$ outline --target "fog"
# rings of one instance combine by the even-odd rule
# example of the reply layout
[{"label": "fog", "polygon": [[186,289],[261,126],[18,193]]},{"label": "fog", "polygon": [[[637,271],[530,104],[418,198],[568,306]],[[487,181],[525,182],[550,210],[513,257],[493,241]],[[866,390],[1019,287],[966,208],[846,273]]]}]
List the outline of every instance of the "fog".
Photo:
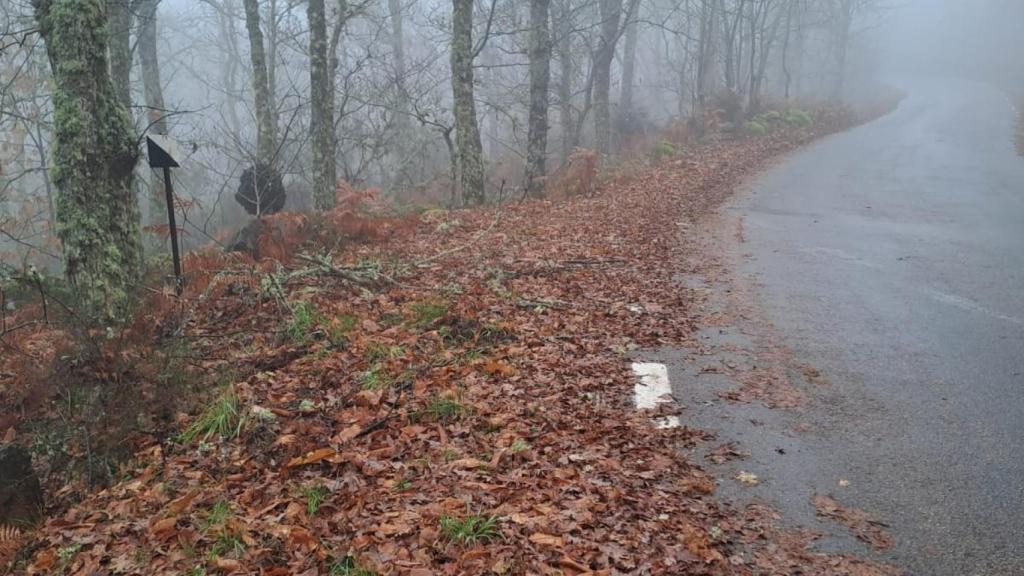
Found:
[{"label": "fog", "polygon": [[1021,50],[1023,46],[1019,27],[1024,17],[1024,3],[1014,0],[904,0],[892,4],[891,14],[880,19],[876,33],[879,74],[894,78],[905,76],[951,76],[993,82],[1007,89],[1021,89],[1024,85],[1024,66],[1021,61]]},{"label": "fog", "polygon": [[[316,90],[311,90],[310,28],[306,1],[263,0],[258,3],[267,77],[263,116],[257,104],[249,22],[242,0],[162,0],[151,18],[135,3],[126,26],[110,21],[112,80],[123,89],[137,135],[159,129],[181,142],[188,155],[174,175],[184,202],[184,242],[190,248],[223,242],[250,218],[234,196],[246,171],[262,162],[281,178],[288,210],[310,211],[336,179],[399,202],[460,204],[495,200],[500,191],[527,188],[569,163],[573,149],[596,149],[608,163],[623,160],[657,141],[665,128],[685,125],[688,137],[701,137],[706,131],[741,132],[745,123],[770,107],[798,107],[810,102],[872,100],[887,84],[898,88],[921,76],[958,76],[993,83],[1008,91],[1024,88],[1024,67],[1020,62],[1019,22],[1024,21],[1024,2],[1005,0],[556,0],[550,2],[405,0],[327,3],[325,9],[330,115],[314,119]],[[31,260],[56,266],[59,243],[53,236],[57,190],[49,177],[52,119],[49,64],[30,3],[4,3],[0,107],[4,222],[8,261],[17,267]],[[453,6],[470,9],[471,89],[461,100],[452,79]],[[135,172],[143,225],[159,226],[165,217],[151,172],[140,164]],[[534,38],[531,6],[543,6],[550,51],[531,53]],[[147,22],[155,24],[155,62],[142,59]],[[315,153],[326,144],[331,167],[314,167]],[[457,112],[473,103],[472,124],[456,122]],[[261,158],[260,142],[270,142],[273,158]],[[315,128],[326,122],[332,126],[318,141]],[[480,154],[473,150],[471,132],[480,133]],[[547,71],[545,85],[538,82],[537,70]],[[122,4],[111,2],[109,18]]]}]

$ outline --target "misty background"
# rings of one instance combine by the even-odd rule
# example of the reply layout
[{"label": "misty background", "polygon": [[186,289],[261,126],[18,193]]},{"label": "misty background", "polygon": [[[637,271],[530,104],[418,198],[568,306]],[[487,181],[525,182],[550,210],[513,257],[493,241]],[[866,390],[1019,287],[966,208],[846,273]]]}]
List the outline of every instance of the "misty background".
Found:
[{"label": "misty background", "polygon": [[[885,82],[898,87],[918,76],[950,75],[991,82],[1008,91],[1024,90],[1019,24],[1024,21],[1024,2],[1017,0],[643,0],[630,15],[631,2],[619,3],[624,16],[611,67],[612,148],[618,156],[650,143],[659,131],[734,105],[749,116],[776,103],[867,98]],[[450,65],[452,4],[441,0],[367,0],[327,3],[328,33],[333,51],[336,178],[404,203],[451,203],[456,189],[455,134]],[[184,242],[188,248],[223,242],[249,218],[233,198],[240,177],[256,156],[257,132],[245,15],[241,0],[163,0],[156,8],[157,49],[164,110],[152,110],[135,53],[128,87],[137,132],[153,128],[155,113],[186,152],[182,168],[174,172],[177,193],[182,199]],[[48,62],[34,24],[31,4],[22,0],[5,3],[0,14],[3,37],[0,70],[0,184],[4,261],[17,268],[29,263],[57,268],[59,247],[53,234],[55,190],[48,176],[51,118]],[[474,18],[476,112],[487,169],[487,194],[522,186],[530,102],[528,1],[477,2]],[[260,3],[274,121],[281,142],[275,158],[288,194],[286,210],[311,210],[313,201],[308,19],[304,1],[266,0]],[[552,54],[547,155],[549,172],[567,164],[575,147],[595,148],[592,72],[601,34],[600,2],[561,0],[550,3]],[[143,223],[158,228],[167,218],[153,173],[140,162],[136,169]],[[843,6],[855,8],[844,71],[837,71],[837,13]],[[736,14],[738,50],[754,48],[750,58],[739,53],[730,72],[724,35]],[[711,35],[700,32],[708,11],[720,10]],[[160,250],[160,237],[149,238],[150,249]],[[135,52],[139,31],[128,31]],[[725,124],[743,124],[728,112]]]}]

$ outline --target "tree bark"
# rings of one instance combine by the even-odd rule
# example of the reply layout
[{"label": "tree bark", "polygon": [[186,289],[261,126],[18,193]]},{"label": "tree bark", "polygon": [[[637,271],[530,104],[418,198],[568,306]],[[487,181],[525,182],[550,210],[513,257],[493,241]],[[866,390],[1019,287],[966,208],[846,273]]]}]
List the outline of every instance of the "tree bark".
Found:
[{"label": "tree bark", "polygon": [[706,109],[709,96],[712,76],[711,71],[714,65],[715,50],[716,10],[711,0],[701,0],[696,79],[696,97],[694,103],[693,118],[697,128],[699,136],[703,137],[707,127]]},{"label": "tree bark", "polygon": [[334,93],[328,66],[327,32],[324,0],[308,0],[308,17],[310,29],[310,87],[313,170],[313,192],[315,205],[318,210],[327,210],[334,206],[336,179],[334,124]]},{"label": "tree bark", "polygon": [[258,0],[243,0],[247,31],[250,44],[250,57],[253,70],[253,84],[257,130],[257,141],[256,162],[269,168],[275,165],[277,146],[276,127],[274,119],[262,30],[260,26],[260,17]]},{"label": "tree bark", "polygon": [[137,154],[137,144],[130,117],[111,81],[107,58],[107,20],[102,0],[33,0],[35,13],[51,66],[54,86],[53,103],[53,179],[57,189],[57,234],[62,242],[67,276],[88,318],[107,323],[127,320],[131,293],[139,277],[142,250],[138,223],[139,211],[132,183]]},{"label": "tree bark", "polygon": [[622,10],[622,0],[599,0],[601,22],[599,43],[594,63],[594,93],[595,147],[603,155],[607,156],[612,153],[611,144],[612,133],[610,104],[611,68],[615,52],[615,48],[619,34],[619,26]]},{"label": "tree bark", "polygon": [[[137,17],[139,21],[137,44],[143,85],[144,98],[147,110],[148,130],[154,134],[165,135],[169,133],[165,114],[165,104],[162,90],[157,43],[157,8],[160,0],[139,0]],[[163,180],[151,170],[150,185],[148,224],[158,224],[166,219],[165,195],[163,188]]]},{"label": "tree bark", "polygon": [[636,20],[639,14],[640,2],[635,2],[631,7],[631,11],[627,16],[623,52],[621,89],[619,103],[617,125],[622,129],[631,126],[633,114],[633,99],[635,80],[636,53],[638,40],[639,25]]},{"label": "tree bark", "polygon": [[575,128],[576,124],[572,112],[572,84],[574,69],[571,46],[572,23],[571,19],[572,9],[571,0],[556,0],[556,4],[559,8],[558,15],[554,20],[556,28],[558,60],[560,65],[558,88],[559,123],[562,131],[560,160],[563,164],[567,162],[577,140]]},{"label": "tree bark", "polygon": [[532,196],[541,196],[544,188],[543,179],[546,173],[551,46],[549,26],[549,16],[550,0],[530,0],[530,35],[529,50],[530,98],[528,128],[527,158],[525,178],[525,190]]},{"label": "tree bark", "polygon": [[108,43],[110,74],[117,96],[123,106],[130,109],[131,104],[130,91],[130,74],[132,61],[130,35],[132,24],[132,16],[130,4],[130,0],[108,0],[107,4],[108,26]]},{"label": "tree bark", "polygon": [[406,67],[404,25],[401,0],[388,0],[388,8],[391,27],[391,44],[393,57],[395,101],[395,113],[394,124],[396,137],[395,144],[395,158],[398,169],[393,183],[399,188],[411,182],[409,173],[412,162],[410,145],[412,136],[409,95],[406,86]]},{"label": "tree bark", "polygon": [[482,146],[476,112],[473,79],[473,43],[472,36],[473,14],[473,0],[453,0],[451,55],[451,75],[461,187],[461,196],[464,204],[481,204],[485,198],[484,165]]}]

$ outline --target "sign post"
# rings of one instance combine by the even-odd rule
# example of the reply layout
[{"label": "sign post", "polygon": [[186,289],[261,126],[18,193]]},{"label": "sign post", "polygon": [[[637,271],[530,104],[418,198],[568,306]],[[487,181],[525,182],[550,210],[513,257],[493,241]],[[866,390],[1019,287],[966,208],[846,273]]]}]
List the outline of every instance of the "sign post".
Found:
[{"label": "sign post", "polygon": [[162,168],[163,174],[168,215],[168,219],[175,279],[175,286],[176,294],[180,296],[183,288],[182,274],[177,232],[176,219],[172,184],[170,174],[170,168],[181,166],[176,159],[178,155],[176,143],[168,137],[163,135],[147,135],[147,149],[150,168]]}]

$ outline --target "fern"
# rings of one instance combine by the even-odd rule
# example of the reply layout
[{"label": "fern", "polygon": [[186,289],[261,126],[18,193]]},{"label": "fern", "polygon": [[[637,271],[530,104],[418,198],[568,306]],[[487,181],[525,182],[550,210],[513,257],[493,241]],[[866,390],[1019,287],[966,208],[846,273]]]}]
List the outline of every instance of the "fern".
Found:
[{"label": "fern", "polygon": [[14,558],[20,549],[23,539],[23,533],[16,527],[5,525],[0,525],[0,570],[4,569]]}]

